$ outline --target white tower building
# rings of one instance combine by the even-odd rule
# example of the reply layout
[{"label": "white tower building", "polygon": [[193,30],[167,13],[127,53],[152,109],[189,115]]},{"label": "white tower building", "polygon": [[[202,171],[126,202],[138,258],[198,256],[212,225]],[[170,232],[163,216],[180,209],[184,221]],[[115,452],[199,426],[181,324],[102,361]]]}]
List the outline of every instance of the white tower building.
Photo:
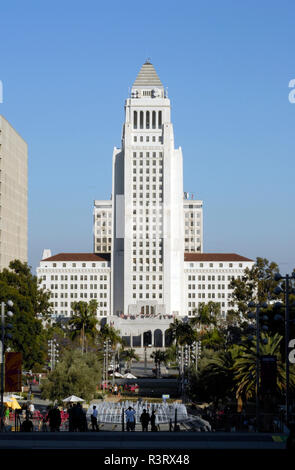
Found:
[{"label": "white tower building", "polygon": [[203,253],[203,201],[197,200],[189,193],[183,191],[183,165],[181,148],[175,149],[170,104],[167,94],[152,64],[147,61],[142,67],[132,87],[130,95],[125,104],[125,120],[123,127],[121,149],[113,148],[112,197],[109,201],[94,200],[93,227],[94,253],[62,253],[52,256],[50,252],[45,253],[38,270],[38,277],[50,291],[55,315],[67,318],[71,316],[71,299],[95,300],[99,301],[97,314],[119,330],[127,345],[137,348],[138,354],[144,354],[144,346],[159,347],[169,346],[171,340],[168,329],[174,317],[193,317],[201,303],[212,301],[220,304],[221,317],[225,317],[230,308],[231,296],[230,281],[243,275],[244,269],[253,266],[252,260],[234,253]]},{"label": "white tower building", "polygon": [[142,67],[131,89],[131,96],[125,101],[125,119],[122,136],[122,149],[114,148],[113,159],[113,218],[112,275],[112,314],[137,314],[142,313],[184,315],[184,210],[182,156],[181,148],[175,150],[174,145],[173,127],[170,116],[170,101],[152,64],[147,61]]}]

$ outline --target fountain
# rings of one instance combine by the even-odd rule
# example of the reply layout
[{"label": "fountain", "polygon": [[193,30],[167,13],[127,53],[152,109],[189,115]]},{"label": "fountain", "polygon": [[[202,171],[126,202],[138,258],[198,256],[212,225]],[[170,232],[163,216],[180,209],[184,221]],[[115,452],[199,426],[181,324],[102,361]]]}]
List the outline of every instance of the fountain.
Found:
[{"label": "fountain", "polygon": [[175,402],[171,404],[166,403],[153,403],[138,401],[136,403],[127,400],[119,403],[107,402],[103,401],[103,402],[92,403],[88,409],[86,415],[89,421],[93,410],[93,406],[96,406],[98,413],[98,423],[119,424],[122,422],[122,412],[126,410],[130,406],[134,409],[136,413],[135,417],[138,424],[140,421],[140,417],[144,408],[151,414],[152,410],[155,410],[156,421],[156,425],[166,424],[170,423],[170,420],[174,421],[175,415],[175,410],[177,410],[177,421],[180,422],[186,421],[188,418],[187,410],[185,405]]}]

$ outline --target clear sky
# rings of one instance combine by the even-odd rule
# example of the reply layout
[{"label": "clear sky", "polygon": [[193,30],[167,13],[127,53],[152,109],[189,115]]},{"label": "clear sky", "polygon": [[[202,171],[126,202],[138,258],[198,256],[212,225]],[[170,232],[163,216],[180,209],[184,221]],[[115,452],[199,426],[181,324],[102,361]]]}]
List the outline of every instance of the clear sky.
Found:
[{"label": "clear sky", "polygon": [[52,252],[92,251],[92,212],[94,199],[109,199],[111,192],[111,168],[113,146],[120,147],[125,98],[142,65],[149,56],[164,86],[168,87],[171,102],[176,146],[182,146],[184,162],[184,189],[204,201],[204,252],[235,252],[254,259],[259,256],[278,262],[283,274],[288,273],[295,267],[294,167],[295,105],[289,102],[289,81],[295,78],[295,4],[293,0],[236,0],[130,1],[58,0],[44,1],[2,0],[0,14],[0,79],[3,84],[3,101],[0,105],[0,111],[27,141],[29,148],[29,263],[35,270],[44,248],[51,248]]}]

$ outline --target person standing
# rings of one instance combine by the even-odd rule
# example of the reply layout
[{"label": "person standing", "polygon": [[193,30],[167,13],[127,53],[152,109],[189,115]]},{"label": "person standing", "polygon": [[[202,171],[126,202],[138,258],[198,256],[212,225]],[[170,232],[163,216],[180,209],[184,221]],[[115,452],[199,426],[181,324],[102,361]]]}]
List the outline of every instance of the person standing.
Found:
[{"label": "person standing", "polygon": [[83,432],[87,431],[87,424],[86,415],[84,412],[80,403],[78,403],[76,408],[78,423],[78,430],[79,432]]},{"label": "person standing", "polygon": [[158,431],[156,424],[156,419],[155,410],[152,410],[152,414],[150,419],[151,423],[151,431]]},{"label": "person standing", "polygon": [[33,419],[33,415],[35,410],[34,404],[32,403],[30,403],[29,408],[29,410],[30,418]]},{"label": "person standing", "polygon": [[27,415],[21,426],[21,431],[24,432],[33,432],[33,424],[31,420],[30,420],[28,415]]},{"label": "person standing", "polygon": [[60,429],[59,430],[61,423],[61,418],[60,411],[56,405],[55,407],[50,409],[48,413],[46,421],[48,420],[49,421],[50,431],[53,432],[59,431]]},{"label": "person standing", "polygon": [[148,431],[148,424],[150,420],[150,416],[146,409],[143,409],[143,413],[141,414],[140,419],[142,426],[142,431]]},{"label": "person standing", "polygon": [[136,413],[134,409],[133,409],[130,405],[126,411],[125,410],[126,420],[126,425],[127,431],[134,431],[135,429],[135,415]]},{"label": "person standing", "polygon": [[68,428],[69,432],[73,432],[74,428],[73,430],[73,409],[72,404],[69,405],[68,414],[68,420],[69,424]]},{"label": "person standing", "polygon": [[5,408],[4,421],[4,425],[10,424],[9,423],[10,411],[9,407],[7,407]]},{"label": "person standing", "polygon": [[95,405],[94,404],[93,409],[91,416],[92,431],[99,431],[98,425],[97,423],[98,411]]}]

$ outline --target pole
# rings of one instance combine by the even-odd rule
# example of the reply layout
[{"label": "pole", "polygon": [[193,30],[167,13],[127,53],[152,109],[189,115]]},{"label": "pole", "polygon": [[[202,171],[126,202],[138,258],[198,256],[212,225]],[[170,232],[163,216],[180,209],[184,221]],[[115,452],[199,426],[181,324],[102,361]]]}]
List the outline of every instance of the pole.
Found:
[{"label": "pole", "polygon": [[286,402],[285,400],[286,408],[286,423],[288,427],[289,419],[289,361],[288,356],[289,334],[289,276],[287,273],[286,278],[285,299],[285,305],[286,309],[285,316],[285,350],[286,372]]},{"label": "pole", "polygon": [[5,321],[4,312],[5,306],[4,302],[1,302],[1,340],[2,344],[1,353],[1,418],[1,423],[0,430],[2,431],[3,430],[4,420],[3,422],[4,416],[3,404],[4,386],[4,339],[5,325]]},{"label": "pole", "polygon": [[113,353],[113,369],[112,380],[112,384],[114,387],[115,379],[115,374],[114,376],[115,372],[115,353]]},{"label": "pole", "polygon": [[124,432],[125,431],[124,426],[124,408],[122,408],[122,432]]},{"label": "pole", "polygon": [[256,308],[256,430],[258,433],[259,429],[259,341],[260,337],[259,318],[259,314],[260,310],[259,309],[259,305],[257,305]]},{"label": "pole", "polygon": [[178,430],[177,429],[177,410],[175,407],[174,425],[174,431]]}]

